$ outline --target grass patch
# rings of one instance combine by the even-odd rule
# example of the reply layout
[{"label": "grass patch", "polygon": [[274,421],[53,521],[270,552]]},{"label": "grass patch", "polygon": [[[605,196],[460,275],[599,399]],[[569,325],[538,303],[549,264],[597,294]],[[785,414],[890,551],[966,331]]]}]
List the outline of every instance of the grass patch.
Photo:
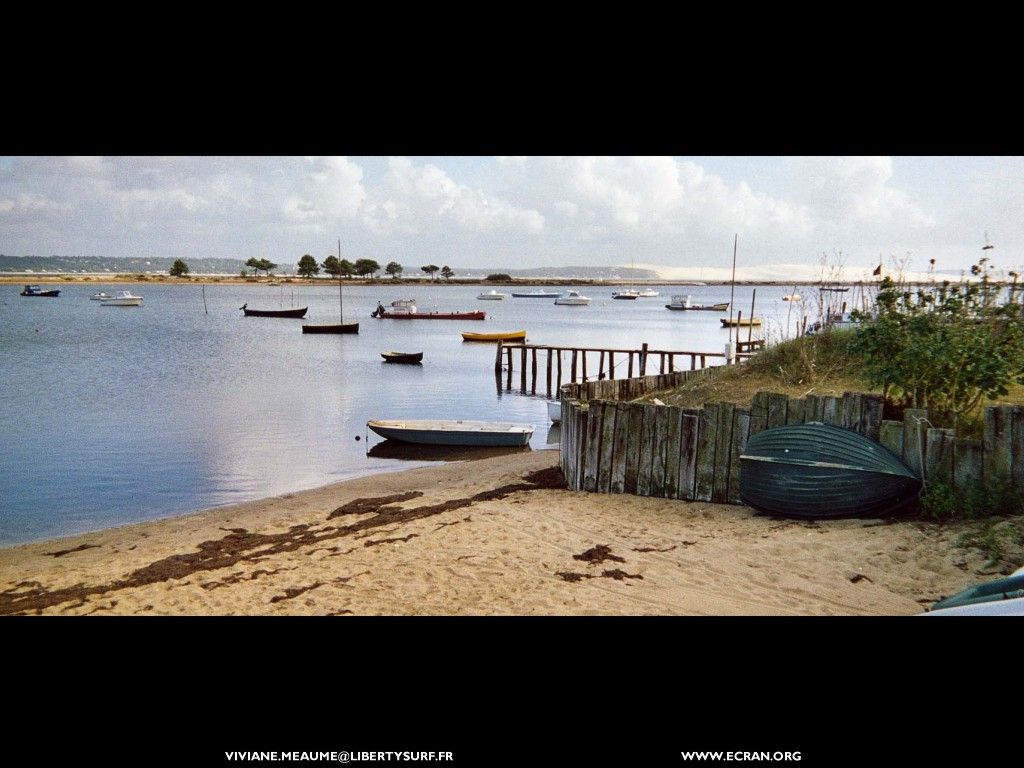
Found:
[{"label": "grass patch", "polygon": [[988,558],[985,569],[996,570],[1003,575],[1009,574],[1024,565],[1024,517],[1019,516],[998,521],[961,534],[956,543],[959,548],[971,548],[979,550]]}]

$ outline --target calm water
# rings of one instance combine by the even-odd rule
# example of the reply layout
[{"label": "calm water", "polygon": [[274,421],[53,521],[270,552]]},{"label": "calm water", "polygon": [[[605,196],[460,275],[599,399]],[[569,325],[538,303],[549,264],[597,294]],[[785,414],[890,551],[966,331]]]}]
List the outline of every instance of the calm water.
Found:
[{"label": "calm water", "polygon": [[[19,297],[20,286],[0,285],[0,545],[88,531],[295,491],[351,477],[410,467],[410,461],[365,454],[380,441],[373,433],[364,443],[365,421],[375,418],[459,418],[535,423],[532,450],[558,445],[548,421],[543,397],[495,391],[493,345],[463,343],[460,332],[527,329],[531,343],[636,348],[645,341],[655,348],[721,351],[729,335],[720,326],[720,312],[669,312],[664,307],[671,293],[691,293],[695,302],[728,301],[729,287],[658,287],[662,296],[634,301],[611,300],[612,287],[587,287],[580,292],[594,299],[589,307],[564,307],[539,299],[475,300],[482,287],[345,287],[345,320],[361,322],[356,336],[303,335],[300,324],[338,322],[337,286],[206,286],[207,316],[199,286],[132,285],[146,300],[141,308],[105,307],[87,297],[124,286],[63,286],[59,299]],[[369,317],[376,304],[408,296],[416,298],[421,311],[484,309],[486,322],[377,320]],[[765,318],[768,337],[781,335],[790,305],[780,299],[790,289],[758,287],[756,314]],[[238,307],[273,309],[294,305],[310,307],[306,320],[243,317]],[[384,365],[378,353],[385,350],[424,351],[423,366]],[[748,316],[752,288],[736,288],[736,305]]]}]

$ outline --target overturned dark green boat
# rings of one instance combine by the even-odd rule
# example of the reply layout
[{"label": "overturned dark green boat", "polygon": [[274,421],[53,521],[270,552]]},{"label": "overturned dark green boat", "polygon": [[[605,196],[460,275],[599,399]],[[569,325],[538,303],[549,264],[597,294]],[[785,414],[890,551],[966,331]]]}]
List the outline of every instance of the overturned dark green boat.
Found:
[{"label": "overturned dark green boat", "polygon": [[811,518],[826,518],[856,516],[878,517],[889,513],[915,498],[920,490],[921,482],[899,457],[877,443],[853,431],[819,423],[806,423],[768,429],[750,438],[740,461],[740,496],[743,502],[759,510],[773,514]]}]

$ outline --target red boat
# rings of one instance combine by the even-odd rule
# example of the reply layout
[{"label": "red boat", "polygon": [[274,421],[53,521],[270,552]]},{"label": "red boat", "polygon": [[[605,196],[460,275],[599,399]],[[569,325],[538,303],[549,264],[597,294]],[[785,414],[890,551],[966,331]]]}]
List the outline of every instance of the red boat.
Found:
[{"label": "red boat", "polygon": [[482,311],[456,313],[444,312],[419,312],[413,299],[404,299],[391,302],[390,309],[386,308],[380,303],[370,317],[381,319],[426,319],[449,320],[485,320],[487,314]]}]

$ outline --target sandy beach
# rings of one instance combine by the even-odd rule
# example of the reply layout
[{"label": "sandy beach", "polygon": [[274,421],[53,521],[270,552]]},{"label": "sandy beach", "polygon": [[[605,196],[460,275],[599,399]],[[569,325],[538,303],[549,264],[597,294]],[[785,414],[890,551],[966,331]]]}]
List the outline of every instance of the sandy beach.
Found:
[{"label": "sandy beach", "polygon": [[903,615],[919,613],[928,605],[981,579],[982,554],[954,547],[959,528],[912,521],[891,523],[869,520],[805,521],[769,518],[743,507],[566,491],[557,465],[559,452],[549,450],[441,465],[352,480],[311,490],[198,513],[0,550],[0,614],[107,615]]}]

